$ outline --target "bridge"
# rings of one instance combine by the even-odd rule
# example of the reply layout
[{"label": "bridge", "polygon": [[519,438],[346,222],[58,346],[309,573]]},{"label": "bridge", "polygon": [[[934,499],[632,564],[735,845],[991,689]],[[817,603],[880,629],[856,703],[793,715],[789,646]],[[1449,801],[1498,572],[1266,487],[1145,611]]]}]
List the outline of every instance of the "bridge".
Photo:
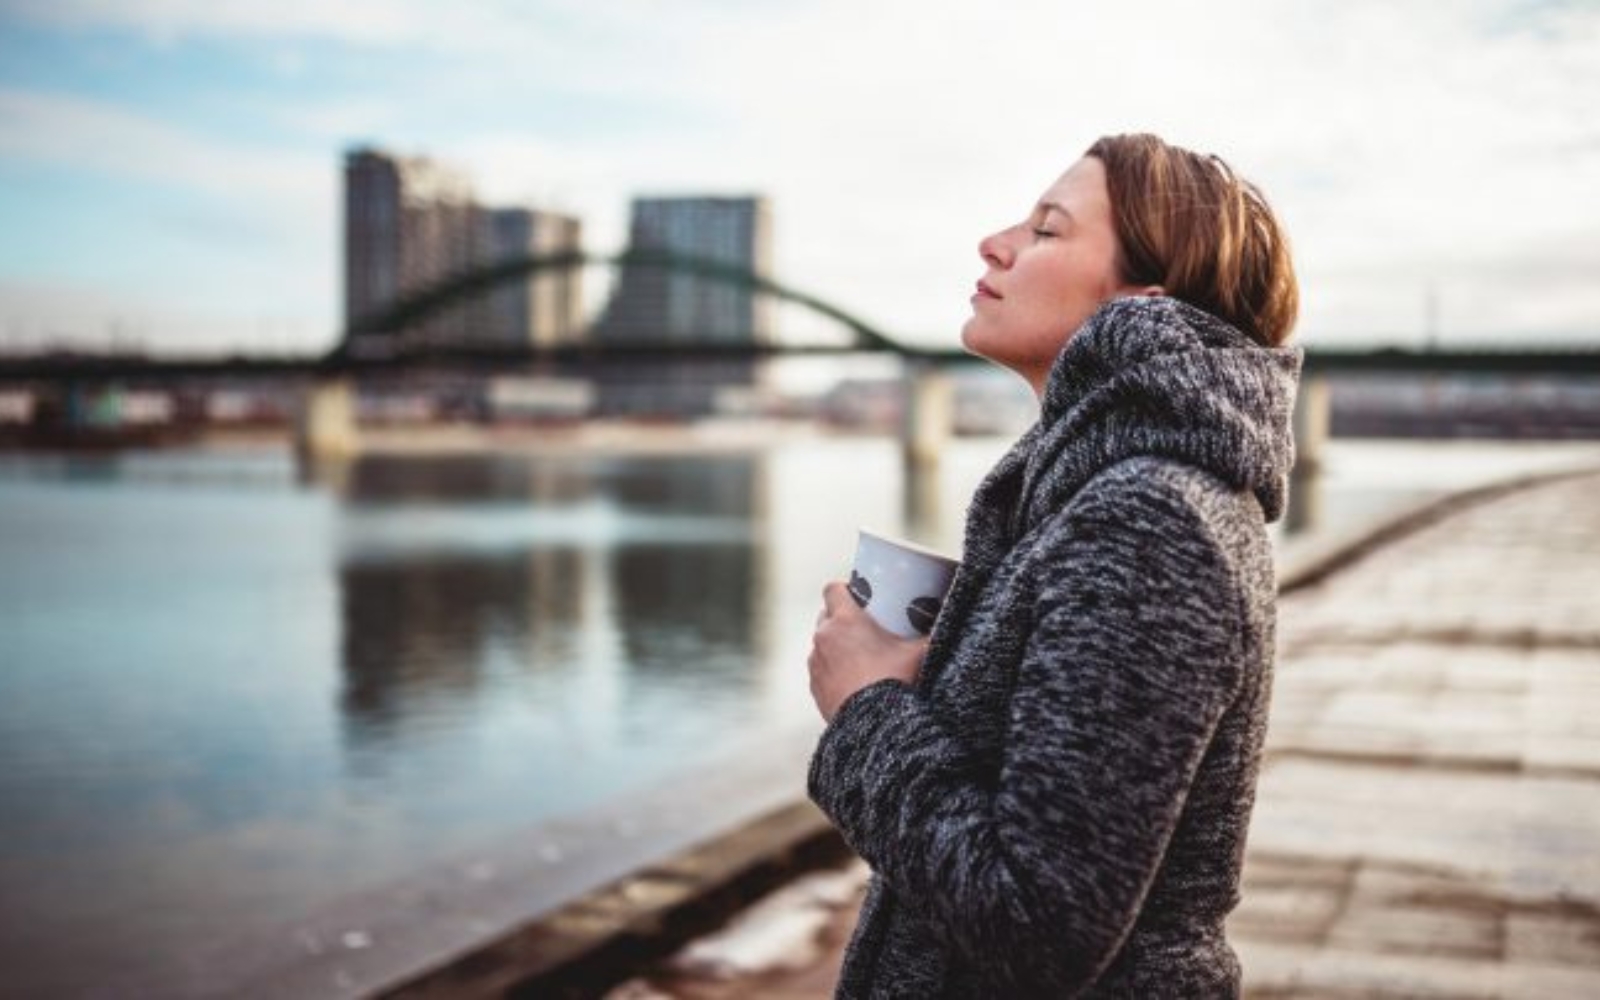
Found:
[{"label": "bridge", "polygon": [[[631,250],[611,256],[576,251],[516,257],[455,275],[351,323],[328,352],[294,357],[231,354],[181,357],[58,353],[0,357],[0,384],[134,380],[152,381],[229,376],[328,376],[433,367],[508,371],[569,363],[650,362],[664,360],[759,360],[785,356],[875,354],[940,365],[970,364],[978,360],[954,344],[954,334],[937,343],[896,336],[830,302],[737,265],[671,252]],[[595,266],[656,267],[756,292],[835,321],[848,334],[845,340],[817,343],[766,341],[715,343],[654,340],[583,339],[568,343],[503,346],[408,344],[401,332],[501,285],[545,273]],[[1335,348],[1312,345],[1306,350],[1306,373],[1312,376],[1343,373],[1467,373],[1600,375],[1600,337],[1591,348],[1529,346],[1479,349]]]},{"label": "bridge", "polygon": [[[350,324],[330,351],[298,357],[219,356],[182,358],[62,354],[0,358],[0,386],[53,387],[61,392],[82,385],[133,384],[169,386],[189,380],[290,377],[312,380],[300,423],[302,448],[312,454],[345,454],[355,449],[354,381],[366,375],[420,369],[492,372],[598,370],[611,366],[753,362],[782,357],[841,355],[889,355],[903,360],[908,394],[901,441],[909,466],[935,462],[950,431],[951,407],[947,370],[979,361],[955,345],[934,346],[890,334],[833,303],[737,265],[674,253],[633,249],[613,256],[578,251],[518,257],[464,272],[402,298]],[[614,268],[651,267],[694,276],[794,304],[836,323],[846,336],[830,342],[799,343],[770,340],[718,343],[588,337],[571,343],[505,346],[418,344],[403,336],[406,330],[503,285],[536,275],[598,265]],[[1600,347],[1460,350],[1342,349],[1312,345],[1306,352],[1305,373],[1295,418],[1302,476],[1315,476],[1327,434],[1329,404],[1326,376],[1344,373],[1447,373],[1600,375]]]}]

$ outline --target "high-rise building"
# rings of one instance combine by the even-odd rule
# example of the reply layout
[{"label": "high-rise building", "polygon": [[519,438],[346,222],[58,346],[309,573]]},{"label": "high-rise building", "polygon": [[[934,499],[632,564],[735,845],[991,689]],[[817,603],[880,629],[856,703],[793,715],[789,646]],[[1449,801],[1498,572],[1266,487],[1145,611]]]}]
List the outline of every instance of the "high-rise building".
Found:
[{"label": "high-rise building", "polygon": [[[423,157],[397,157],[365,147],[348,152],[345,163],[345,313],[347,326],[375,314],[402,299],[476,267],[516,257],[579,249],[582,228],[575,218],[527,209],[490,209],[478,204],[466,176]],[[407,344],[461,346],[551,344],[576,339],[580,333],[580,268],[512,279],[483,293],[450,306],[403,330],[382,331],[400,335]]]},{"label": "high-rise building", "polygon": [[[647,264],[624,265],[615,291],[598,324],[597,337],[615,341],[717,344],[764,342],[772,335],[771,299],[746,285],[691,271]],[[629,247],[632,251],[664,252],[702,260],[764,275],[771,273],[771,212],[765,197],[656,197],[635,199],[632,206]]]},{"label": "high-rise building", "polygon": [[[759,382],[759,366],[753,358],[711,357],[692,349],[763,344],[773,337],[771,297],[736,279],[658,264],[631,262],[624,265],[592,336],[600,342],[682,346],[682,356],[635,366],[611,365],[597,375],[599,411],[614,414],[695,416],[729,410],[729,400],[748,398]],[[761,276],[771,273],[771,216],[764,197],[722,197],[638,198],[632,204],[629,247],[630,252],[663,253]]]},{"label": "high-rise building", "polygon": [[401,229],[401,181],[399,164],[395,160],[368,150],[356,150],[347,154],[344,169],[344,211],[345,323],[347,328],[366,319],[396,299],[399,293]]},{"label": "high-rise building", "polygon": [[[482,341],[503,345],[525,345],[548,346],[576,342],[582,335],[581,267],[536,273],[517,280],[501,283],[488,293]],[[483,216],[486,231],[483,243],[485,263],[497,263],[521,257],[547,256],[581,249],[581,223],[575,218],[555,213],[521,208],[488,209]]]},{"label": "high-rise building", "polygon": [[[346,324],[371,316],[396,301],[470,268],[479,257],[480,224],[470,185],[462,175],[424,158],[398,158],[370,149],[358,149],[347,154],[345,166],[345,216]],[[409,341],[433,344],[461,343],[469,338],[477,319],[470,307],[447,309],[399,333]]]}]

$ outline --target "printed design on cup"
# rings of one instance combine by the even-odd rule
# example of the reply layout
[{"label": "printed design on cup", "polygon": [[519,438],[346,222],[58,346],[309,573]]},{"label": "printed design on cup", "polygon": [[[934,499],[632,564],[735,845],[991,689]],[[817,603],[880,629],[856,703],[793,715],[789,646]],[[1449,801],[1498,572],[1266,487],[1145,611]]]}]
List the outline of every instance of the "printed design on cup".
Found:
[{"label": "printed design on cup", "polygon": [[[931,596],[922,596],[912,600],[904,610],[905,617],[910,626],[920,635],[929,635],[942,607],[942,599]],[[870,580],[853,570],[847,588],[850,595],[860,607],[865,608],[871,604],[873,590]]]},{"label": "printed design on cup", "polygon": [[913,628],[923,635],[930,634],[942,606],[942,600],[936,597],[924,596],[912,600],[905,610],[906,617]]},{"label": "printed design on cup", "polygon": [[870,603],[872,596],[872,588],[869,580],[853,570],[847,588],[851,596],[861,608],[866,608]]}]

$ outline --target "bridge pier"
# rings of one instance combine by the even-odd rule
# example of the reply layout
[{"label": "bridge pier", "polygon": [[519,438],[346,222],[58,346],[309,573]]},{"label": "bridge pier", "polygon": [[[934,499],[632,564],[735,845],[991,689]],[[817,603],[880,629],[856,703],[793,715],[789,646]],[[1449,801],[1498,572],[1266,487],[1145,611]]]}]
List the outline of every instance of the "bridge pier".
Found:
[{"label": "bridge pier", "polygon": [[353,380],[347,377],[317,380],[304,394],[296,430],[296,450],[303,462],[354,457],[360,447],[356,419],[356,392]]},{"label": "bridge pier", "polygon": [[907,533],[915,539],[930,540],[937,536],[942,516],[940,497],[940,468],[942,456],[953,432],[954,416],[953,386],[949,377],[934,361],[909,360],[904,367],[904,401],[900,438],[903,472],[903,513]]},{"label": "bridge pier", "polygon": [[1284,529],[1291,534],[1313,531],[1321,524],[1323,511],[1322,481],[1325,451],[1330,429],[1331,399],[1327,380],[1323,377],[1304,377],[1300,383],[1293,415],[1293,428],[1296,450],[1296,459],[1290,477],[1289,500]]}]

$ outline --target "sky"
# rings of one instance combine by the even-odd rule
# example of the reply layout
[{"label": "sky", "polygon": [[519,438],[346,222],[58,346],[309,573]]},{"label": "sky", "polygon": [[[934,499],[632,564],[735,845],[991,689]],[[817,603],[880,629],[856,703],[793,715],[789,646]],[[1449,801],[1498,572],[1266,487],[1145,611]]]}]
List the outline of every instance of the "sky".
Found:
[{"label": "sky", "polygon": [[1099,135],[1142,130],[1223,158],[1262,188],[1288,227],[1302,286],[1302,344],[1600,343],[1600,0],[1150,0],[1146,2],[855,0],[353,0],[0,0],[0,351],[59,346],[183,353],[316,351],[334,344],[342,315],[340,216],[343,154],[358,144],[437,159],[470,177],[482,201],[576,213],[591,251],[620,250],[633,196],[761,193],[772,201],[776,277],[910,341],[955,344],[980,265],[977,240],[1022,217],[1048,185]]}]

